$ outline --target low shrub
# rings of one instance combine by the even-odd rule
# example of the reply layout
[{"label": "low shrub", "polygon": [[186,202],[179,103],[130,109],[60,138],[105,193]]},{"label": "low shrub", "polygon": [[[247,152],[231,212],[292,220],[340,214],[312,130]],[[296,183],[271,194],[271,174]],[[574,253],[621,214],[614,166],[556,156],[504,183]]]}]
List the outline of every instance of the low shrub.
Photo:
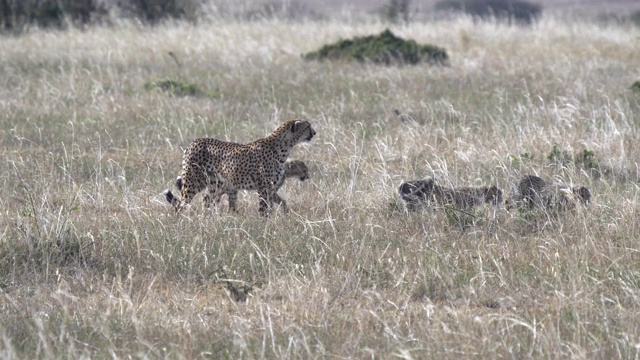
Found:
[{"label": "low shrub", "polygon": [[448,59],[448,55],[444,49],[433,45],[422,45],[418,44],[413,40],[405,40],[396,36],[387,28],[382,34],[341,40],[334,44],[324,46],[316,51],[305,54],[303,58],[307,60],[355,60],[361,62],[370,62],[388,65],[397,63],[404,64],[416,64],[421,62],[425,62],[436,65],[443,65],[447,63]]}]

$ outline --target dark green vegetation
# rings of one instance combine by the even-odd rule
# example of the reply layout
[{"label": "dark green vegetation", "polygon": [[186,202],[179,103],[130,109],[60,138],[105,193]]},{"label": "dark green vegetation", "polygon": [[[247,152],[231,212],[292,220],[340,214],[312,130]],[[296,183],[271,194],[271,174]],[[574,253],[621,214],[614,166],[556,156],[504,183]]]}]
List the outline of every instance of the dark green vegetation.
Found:
[{"label": "dark green vegetation", "polygon": [[34,25],[47,28],[53,27],[58,28],[65,27],[67,20],[80,25],[89,23],[93,20],[105,17],[108,13],[108,8],[96,0],[16,0],[12,1],[4,0],[0,2],[0,29],[6,31],[20,31],[24,26]]},{"label": "dark green vegetation", "polygon": [[[595,177],[614,175],[610,168],[601,164],[594,151],[586,149],[572,154],[572,152],[561,147],[557,144],[554,144],[549,153],[545,155],[547,162],[545,166],[559,169],[566,168],[570,168],[581,171],[585,171]],[[530,163],[536,161],[536,156],[531,152],[526,152],[519,155],[519,157],[513,156],[510,157],[511,167],[520,168],[526,163]],[[622,177],[622,174],[617,175]]]},{"label": "dark green vegetation", "polygon": [[448,56],[445,49],[431,45],[421,45],[412,40],[405,40],[396,36],[387,28],[380,34],[341,40],[334,44],[326,45],[316,51],[305,54],[303,58],[307,60],[355,60],[359,62],[369,62],[388,65],[393,64],[416,64],[423,62],[435,65],[445,65],[448,61]]},{"label": "dark green vegetation", "polygon": [[525,24],[529,24],[539,19],[542,13],[542,5],[531,3],[526,1],[498,0],[441,0],[435,6],[436,11],[462,12],[481,19],[487,19],[494,18],[511,22],[513,19],[516,23]]},{"label": "dark green vegetation", "polygon": [[0,0],[0,30],[18,32],[29,26],[35,26],[47,28],[66,28],[69,23],[78,26],[82,26],[94,23],[107,23],[111,21],[110,12],[115,12],[121,16],[134,18],[149,24],[154,24],[167,19],[178,19],[195,20],[204,2],[200,0],[118,0],[109,2],[98,0]]}]

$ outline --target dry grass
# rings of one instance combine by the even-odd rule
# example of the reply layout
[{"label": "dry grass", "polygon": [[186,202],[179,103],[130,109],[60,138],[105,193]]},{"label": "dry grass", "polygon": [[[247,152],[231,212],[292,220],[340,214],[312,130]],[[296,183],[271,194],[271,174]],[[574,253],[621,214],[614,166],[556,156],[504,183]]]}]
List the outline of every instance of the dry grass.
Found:
[{"label": "dry grass", "polygon": [[[637,358],[640,344],[640,259],[638,139],[640,100],[628,87],[639,77],[637,65],[638,29],[560,22],[548,17],[533,28],[513,28],[461,19],[444,23],[414,24],[392,30],[400,36],[445,47],[451,56],[451,67],[401,67],[303,62],[299,55],[341,38],[380,32],[385,26],[375,22],[238,23],[218,22],[196,26],[176,24],[149,29],[131,25],[58,33],[33,32],[21,37],[0,37],[0,183],[4,192],[0,200],[0,358],[103,358],[107,357],[234,358],[344,357],[361,358],[471,358],[506,357]],[[160,194],[178,176],[182,150],[194,137],[208,136],[245,142],[271,133],[283,119],[299,116],[309,119],[319,134],[310,144],[298,147],[291,156],[310,165],[312,178],[306,182],[290,181],[280,190],[292,212],[259,219],[256,194],[241,194],[238,215],[203,211],[200,199],[176,218]],[[592,207],[561,215],[480,208],[469,218],[437,209],[407,215],[395,195],[401,181],[430,176],[449,186],[497,184],[507,192],[525,172],[590,187],[594,197]],[[593,150],[602,176],[569,162],[551,165],[548,157],[554,145],[571,155]],[[145,91],[146,83],[172,78],[198,87],[197,96],[175,96],[160,90]]]}]

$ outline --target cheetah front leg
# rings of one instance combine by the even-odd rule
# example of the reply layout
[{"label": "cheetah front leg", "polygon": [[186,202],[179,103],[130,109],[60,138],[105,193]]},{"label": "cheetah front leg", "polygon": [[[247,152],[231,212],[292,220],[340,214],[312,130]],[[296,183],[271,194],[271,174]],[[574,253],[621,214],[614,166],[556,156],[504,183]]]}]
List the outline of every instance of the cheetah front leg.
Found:
[{"label": "cheetah front leg", "polygon": [[[174,208],[174,210],[177,214],[181,209],[181,208],[188,204],[192,201],[196,194],[205,189],[206,185],[206,182],[201,180],[197,173],[198,170],[194,170],[193,168],[189,168],[182,173],[181,201],[173,197],[170,201]],[[169,197],[167,194],[167,198],[169,201]]]},{"label": "cheetah front leg", "polygon": [[285,213],[288,213],[288,208],[285,200],[280,197],[276,192],[272,190],[268,191],[259,191],[260,202],[259,207],[259,211],[260,215],[264,216],[268,216],[274,204],[278,204],[282,206]]},{"label": "cheetah front leg", "polygon": [[278,204],[282,207],[284,212],[286,213],[290,212],[289,211],[286,201],[279,196],[275,191],[272,196],[273,202],[273,203]]},{"label": "cheetah front leg", "polygon": [[228,197],[229,211],[232,212],[237,212],[237,208],[238,192],[237,190],[233,190],[228,192],[227,193]]},{"label": "cheetah front leg", "polygon": [[259,191],[259,214],[262,216],[268,216],[270,212],[272,204],[271,198],[268,193],[267,191]]},{"label": "cheetah front leg", "polygon": [[208,187],[209,193],[204,196],[203,200],[206,208],[210,208],[213,203],[217,206],[220,201],[223,194],[224,196],[223,186],[221,182],[216,178],[215,174],[209,174],[209,182]]}]

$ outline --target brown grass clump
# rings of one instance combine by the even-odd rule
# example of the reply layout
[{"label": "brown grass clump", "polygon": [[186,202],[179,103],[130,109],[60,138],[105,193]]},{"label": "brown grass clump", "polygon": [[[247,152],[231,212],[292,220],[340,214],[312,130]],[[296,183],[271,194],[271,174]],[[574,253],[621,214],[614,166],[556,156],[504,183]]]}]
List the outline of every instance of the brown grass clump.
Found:
[{"label": "brown grass clump", "polygon": [[[395,31],[400,36],[443,45],[452,54],[449,67],[385,67],[343,63],[301,61],[300,55],[336,39],[383,31],[380,22],[286,22],[277,20],[252,23],[216,20],[195,25],[176,23],[147,28],[136,24],[52,33],[34,30],[20,37],[0,37],[0,186],[0,357],[5,358],[305,358],[328,357],[355,358],[540,358],[633,358],[640,340],[640,308],[638,169],[638,102],[623,85],[637,70],[637,29],[579,22],[567,24],[546,16],[532,29],[460,18],[440,23],[411,23]],[[280,191],[292,211],[286,216],[276,208],[271,219],[258,218],[256,194],[242,193],[240,214],[203,209],[201,200],[176,217],[160,193],[179,175],[182,148],[198,137],[209,136],[231,141],[259,138],[286,118],[297,116],[309,118],[318,134],[314,142],[295,149],[290,158],[303,160],[309,168],[310,180],[286,182]],[[442,211],[405,212],[395,192],[404,180],[431,177],[447,188],[495,184],[508,194],[525,173],[589,187],[593,196],[589,207],[558,216],[542,211],[512,211],[485,206],[473,213],[473,221]],[[169,52],[181,59],[180,79],[196,79],[201,89],[220,89],[217,96],[169,96],[161,91],[144,91],[144,84],[152,79],[176,79],[176,65]],[[574,161],[550,164],[547,154],[555,146],[572,154],[593,150],[603,171],[599,178]]]}]

